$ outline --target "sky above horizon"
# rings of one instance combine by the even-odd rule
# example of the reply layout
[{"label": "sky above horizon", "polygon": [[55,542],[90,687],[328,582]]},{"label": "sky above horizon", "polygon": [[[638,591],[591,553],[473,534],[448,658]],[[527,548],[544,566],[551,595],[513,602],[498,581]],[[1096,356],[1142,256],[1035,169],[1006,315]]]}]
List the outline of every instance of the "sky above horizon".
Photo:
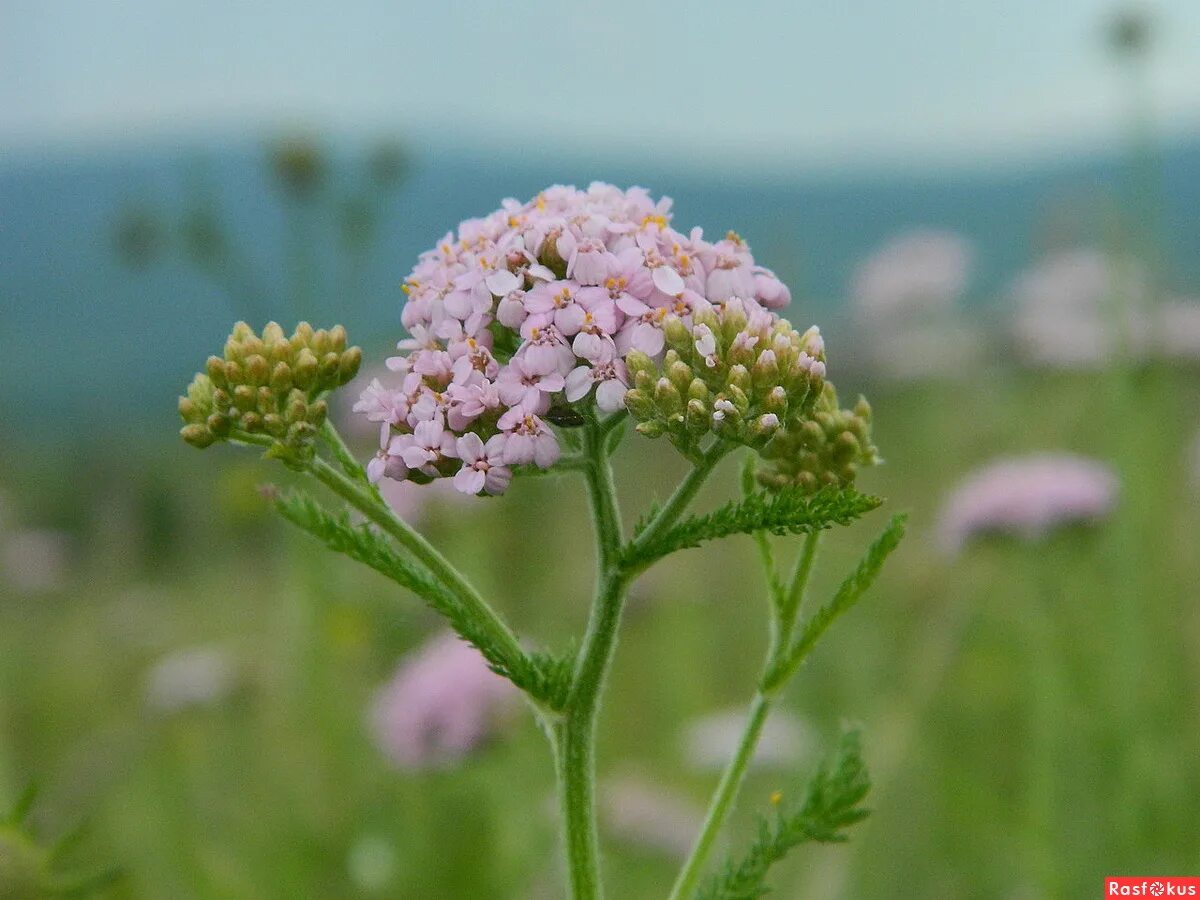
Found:
[{"label": "sky above horizon", "polygon": [[[62,147],[84,149],[100,143],[206,135],[238,135],[301,127],[337,133],[396,133],[416,146],[445,144],[534,155],[574,152],[606,157],[639,155],[696,166],[742,163],[773,168],[858,161],[953,162],[1035,153],[1050,148],[1112,142],[1119,133],[1127,86],[1104,51],[1103,28],[1116,6],[1099,0],[1015,0],[967,3],[933,0],[824,4],[761,0],[711,5],[618,0],[585,4],[565,2],[400,4],[375,0],[354,3],[217,0],[185,5],[139,0],[9,0],[0,7],[0,151]],[[1200,132],[1200,1],[1162,0],[1149,8],[1157,25],[1149,82],[1157,128],[1170,133]]]}]

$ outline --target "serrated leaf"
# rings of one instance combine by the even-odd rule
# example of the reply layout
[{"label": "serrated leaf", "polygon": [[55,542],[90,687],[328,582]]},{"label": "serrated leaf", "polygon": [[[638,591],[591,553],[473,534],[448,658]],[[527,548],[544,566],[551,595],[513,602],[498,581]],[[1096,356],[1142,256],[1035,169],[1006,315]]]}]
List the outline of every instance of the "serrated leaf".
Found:
[{"label": "serrated leaf", "polygon": [[755,900],[769,892],[765,879],[772,865],[781,860],[794,848],[808,842],[836,843],[847,840],[845,829],[867,817],[868,811],[860,805],[869,791],[870,781],[861,753],[861,743],[858,731],[851,730],[844,733],[835,752],[818,769],[808,781],[800,804],[790,809],[781,809],[772,820],[766,817],[760,818],[754,843],[742,856],[728,861],[697,895],[698,900]]},{"label": "serrated leaf", "polygon": [[880,498],[860,493],[852,489],[830,486],[811,494],[798,487],[753,493],[742,500],[728,503],[708,514],[692,517],[674,526],[650,543],[640,543],[638,539],[651,519],[645,519],[635,531],[634,540],[626,547],[622,557],[622,565],[633,570],[640,570],[659,558],[680,550],[699,546],[703,542],[737,534],[745,534],[763,531],[778,535],[810,533],[838,525],[846,525],[880,505]]}]

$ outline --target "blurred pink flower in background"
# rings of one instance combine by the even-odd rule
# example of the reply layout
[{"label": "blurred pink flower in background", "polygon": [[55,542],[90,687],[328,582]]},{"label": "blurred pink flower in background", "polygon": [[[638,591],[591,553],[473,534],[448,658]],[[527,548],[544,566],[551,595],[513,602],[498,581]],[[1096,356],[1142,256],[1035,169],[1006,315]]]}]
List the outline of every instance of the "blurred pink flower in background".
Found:
[{"label": "blurred pink flower in background", "polygon": [[968,282],[974,253],[968,241],[953,232],[931,229],[917,229],[892,238],[857,267],[852,277],[852,298],[858,312],[864,319],[883,318],[950,309],[962,295]]},{"label": "blurred pink flower in background", "polygon": [[[746,710],[734,709],[713,713],[694,720],[686,727],[683,739],[684,754],[689,766],[700,771],[723,770],[736,751],[746,722]],[[775,710],[765,723],[751,764],[758,768],[783,768],[793,766],[797,760],[812,744],[810,732],[805,724],[799,718],[785,710]]]},{"label": "blurred pink flower in background", "polygon": [[703,822],[703,811],[686,798],[664,791],[660,782],[629,775],[607,778],[602,785],[600,796],[605,823],[614,836],[641,849],[653,850],[672,858],[685,859]]},{"label": "blurred pink flower in background", "polygon": [[396,766],[407,769],[424,769],[451,766],[489,738],[516,701],[518,692],[506,679],[492,672],[479,652],[452,633],[444,632],[427,641],[422,647],[403,659],[389,682],[378,691],[371,708],[370,723],[378,746]]},{"label": "blurred pink flower in background", "polygon": [[1131,352],[1144,351],[1150,331],[1145,314],[1138,311],[1150,293],[1144,269],[1134,260],[1116,259],[1094,249],[1084,248],[1054,254],[1016,277],[1009,292],[1016,309],[1013,330],[1017,355],[1030,364],[1065,368],[1088,367],[1107,363],[1125,340]]},{"label": "blurred pink flower in background", "polygon": [[155,712],[169,714],[191,708],[215,705],[230,695],[236,685],[237,673],[232,657],[220,647],[195,647],[176,651],[167,655],[151,668],[147,675],[145,685],[145,698],[148,708]]},{"label": "blurred pink flower in background", "polygon": [[471,497],[456,490],[450,480],[438,479],[426,485],[422,485],[409,481],[396,481],[392,479],[382,479],[377,485],[384,500],[400,518],[411,524],[419,521],[431,507],[442,503],[454,506],[458,506],[470,501]]},{"label": "blurred pink flower in background", "polygon": [[939,518],[939,541],[944,551],[951,554],[959,552],[973,537],[988,533],[1006,533],[1028,540],[1038,539],[1061,525],[1099,521],[1110,513],[1116,501],[1119,484],[1114,471],[1107,465],[1087,458],[1068,454],[1045,454],[996,461],[974,472],[958,485],[943,506]]}]

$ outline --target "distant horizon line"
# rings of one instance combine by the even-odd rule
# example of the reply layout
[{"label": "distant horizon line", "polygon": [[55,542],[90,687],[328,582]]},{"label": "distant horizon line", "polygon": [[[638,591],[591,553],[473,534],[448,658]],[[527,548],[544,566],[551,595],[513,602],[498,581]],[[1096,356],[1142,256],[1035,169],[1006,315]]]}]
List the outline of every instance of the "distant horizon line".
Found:
[{"label": "distant horizon line", "polygon": [[[678,169],[681,165],[698,174],[728,174],[735,169],[748,182],[838,177],[869,178],[873,176],[921,178],[994,174],[1066,163],[1117,161],[1128,149],[1128,141],[1112,133],[1079,134],[975,152],[963,146],[938,152],[917,148],[876,151],[808,153],[799,163],[780,154],[745,153],[683,154],[682,159],[650,150],[639,156],[633,148],[613,147],[601,156],[584,144],[566,141],[553,145],[540,141],[534,153],[513,144],[476,151],[476,140],[445,130],[441,140],[406,138],[404,127],[321,127],[299,122],[264,126],[257,130],[232,125],[204,128],[161,128],[132,135],[128,132],[96,131],[69,137],[65,135],[12,140],[0,145],[0,170],[43,164],[126,157],[132,154],[185,152],[191,149],[245,149],[296,136],[311,136],[328,144],[336,152],[359,151],[377,142],[394,141],[417,158],[450,158],[466,164],[488,157],[534,163],[539,159],[570,160],[593,159],[597,169]],[[1162,151],[1185,149],[1200,142],[1199,121],[1161,129],[1155,143]]]}]

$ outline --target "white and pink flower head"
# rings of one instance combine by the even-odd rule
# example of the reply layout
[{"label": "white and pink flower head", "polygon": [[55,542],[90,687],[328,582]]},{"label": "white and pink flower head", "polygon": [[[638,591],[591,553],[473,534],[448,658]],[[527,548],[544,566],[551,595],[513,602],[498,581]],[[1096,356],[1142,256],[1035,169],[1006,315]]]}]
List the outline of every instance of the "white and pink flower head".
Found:
[{"label": "white and pink flower head", "polygon": [[604,415],[622,409],[632,384],[626,358],[633,351],[660,362],[667,348],[663,330],[677,320],[691,330],[693,315],[733,304],[766,345],[780,309],[791,300],[787,287],[769,270],[756,264],[747,244],[733,233],[712,244],[696,228],[686,235],[671,228],[670,199],[653,200],[645,190],[594,183],[585,190],[555,185],[526,203],[509,199],[487,217],[467,220],[421,257],[406,281],[402,321],[409,333],[387,366],[398,375],[393,384],[372,380],[355,409],[381,429],[380,450],[367,469],[371,477],[423,482],[447,477],[465,495],[501,494],[519,466],[551,467],[561,455],[554,423],[581,420],[581,413]]},{"label": "white and pink flower head", "polygon": [[973,537],[993,533],[1009,534],[1025,540],[1040,539],[1057,528],[1072,524],[1097,522],[1107,516],[1115,505],[1119,481],[1111,468],[1095,460],[1068,454],[1044,454],[996,461],[969,475],[953,492],[943,506],[939,519],[939,542],[948,554],[958,553]]},{"label": "white and pink flower head", "polygon": [[519,695],[514,685],[491,670],[479,652],[449,631],[436,636],[400,663],[391,680],[379,690],[371,708],[370,723],[378,746],[395,765],[407,769],[444,768],[459,761],[491,736]]}]

